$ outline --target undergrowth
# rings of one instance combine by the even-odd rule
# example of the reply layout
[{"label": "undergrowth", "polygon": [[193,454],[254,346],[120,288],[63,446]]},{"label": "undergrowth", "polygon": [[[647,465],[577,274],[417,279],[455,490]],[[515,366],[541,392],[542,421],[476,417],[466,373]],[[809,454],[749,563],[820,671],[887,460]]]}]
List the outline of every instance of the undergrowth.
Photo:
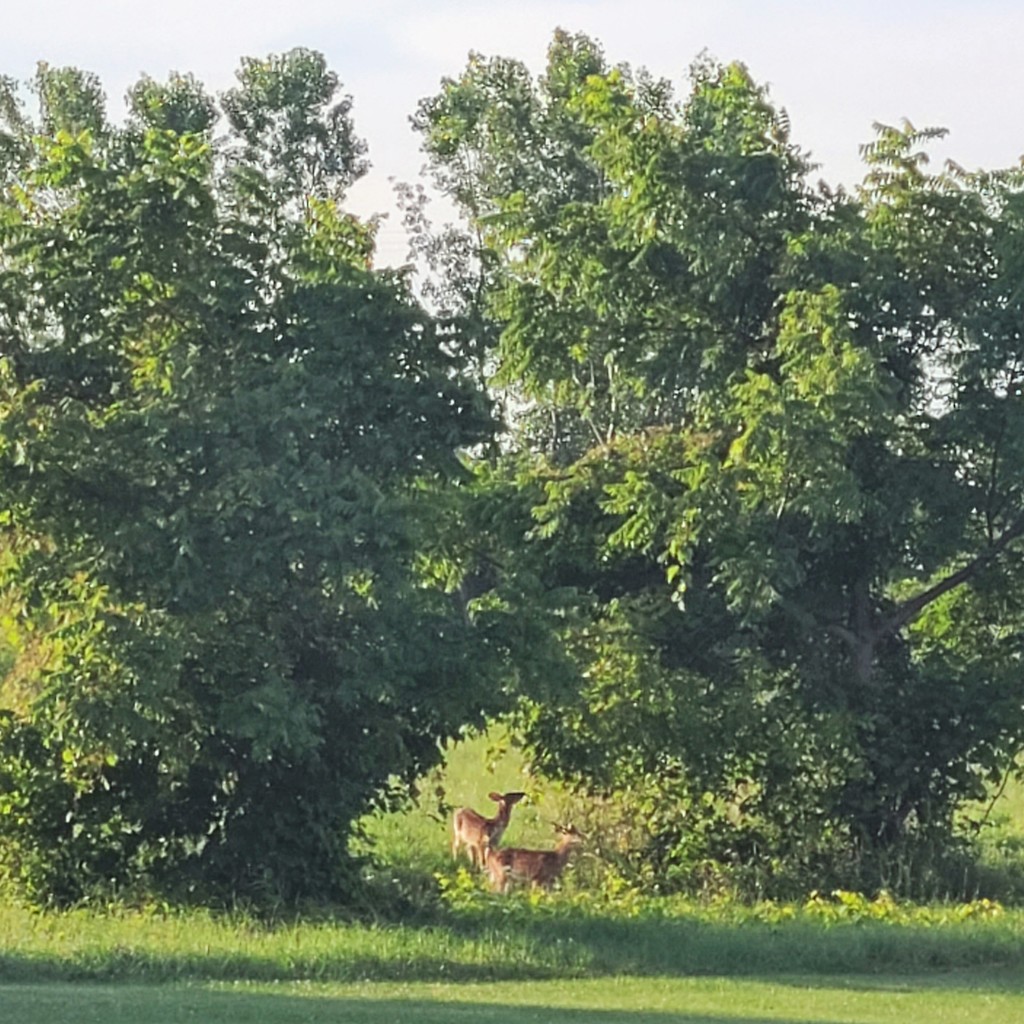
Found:
[{"label": "undergrowth", "polygon": [[817,890],[857,890],[873,896],[884,890],[897,895],[901,902],[909,899],[935,904],[962,904],[985,899],[1011,906],[1024,906],[1024,785],[1012,779],[988,800],[963,808],[954,834],[944,843],[915,841],[870,855],[850,848],[831,862],[811,857],[805,862],[780,862],[767,850],[732,864],[705,857],[676,866],[670,879],[648,866],[640,852],[647,840],[642,814],[614,797],[593,801],[534,774],[509,733],[498,727],[449,748],[444,766],[422,781],[415,797],[402,811],[370,816],[363,821],[363,837],[356,849],[376,866],[370,872],[384,903],[388,893],[401,894],[407,908],[432,898],[432,879],[452,874],[449,825],[454,807],[468,805],[489,814],[489,791],[524,790],[528,798],[515,808],[504,844],[549,849],[554,843],[553,823],[573,822],[591,836],[566,873],[564,885],[595,897],[616,896],[633,889],[652,895],[683,894],[705,900],[730,899],[754,903],[770,898],[780,903],[799,903]]}]

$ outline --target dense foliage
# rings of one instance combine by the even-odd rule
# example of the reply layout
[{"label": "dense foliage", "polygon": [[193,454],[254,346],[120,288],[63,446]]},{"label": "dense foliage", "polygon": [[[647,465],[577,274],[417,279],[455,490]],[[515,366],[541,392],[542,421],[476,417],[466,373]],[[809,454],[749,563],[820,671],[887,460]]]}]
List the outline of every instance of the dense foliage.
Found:
[{"label": "dense foliage", "polygon": [[34,899],[62,901],[138,883],[208,894],[273,898],[344,893],[348,830],[392,778],[411,778],[435,761],[443,740],[506,705],[494,668],[499,656],[498,613],[473,619],[428,573],[432,526],[465,475],[458,452],[490,435],[486,404],[400,276],[372,271],[372,229],[343,212],[338,202],[365,165],[338,82],[318,55],[300,50],[266,61],[244,61],[235,88],[216,101],[188,77],[138,83],[125,125],[108,122],[97,81],[78,71],[40,67],[38,121],[31,121],[7,82],[0,176],[0,512],[4,629],[17,656],[0,689],[0,865]]},{"label": "dense foliage", "polygon": [[953,849],[953,810],[1011,768],[1024,740],[1020,571],[1024,551],[1024,189],[1017,173],[929,172],[922,149],[937,132],[880,126],[853,194],[817,185],[784,116],[744,67],[699,60],[682,101],[668,83],[608,62],[594,41],[557,32],[539,80],[517,61],[476,56],[415,114],[436,185],[460,206],[466,224],[432,235],[416,188],[405,188],[407,220],[431,277],[417,300],[404,273],[373,270],[373,226],[344,213],[344,193],[368,166],[337,79],[312,51],[242,62],[236,87],[215,99],[187,75],[136,84],[125,123],[113,124],[90,74],[40,66],[37,116],[28,116],[15,83],[0,81],[0,876],[41,903],[134,885],[220,896],[343,896],[353,879],[348,840],[358,816],[396,782],[419,775],[461,729],[514,710],[535,762],[588,794],[599,848],[621,876],[662,890],[738,884],[753,892],[925,883],[924,857]]},{"label": "dense foliage", "polygon": [[514,415],[505,454],[481,476],[483,492],[517,519],[518,561],[537,566],[550,587],[572,587],[578,597],[561,631],[581,681],[571,697],[528,708],[523,722],[539,763],[597,793],[626,794],[631,811],[621,823],[622,869],[661,886],[703,884],[710,870],[750,886],[897,882],[895,863],[923,881],[921,856],[950,848],[953,808],[1012,765],[1022,739],[1020,562],[1024,514],[1021,181],[1013,174],[928,173],[920,148],[936,133],[883,127],[864,153],[868,173],[855,195],[810,186],[808,159],[790,142],[786,118],[741,65],[696,64],[689,97],[678,103],[668,85],[608,64],[592,40],[559,33],[537,82],[517,61],[478,58],[420,109],[418,122],[440,186],[460,205],[479,238],[478,290],[468,311],[493,322],[492,377]]}]

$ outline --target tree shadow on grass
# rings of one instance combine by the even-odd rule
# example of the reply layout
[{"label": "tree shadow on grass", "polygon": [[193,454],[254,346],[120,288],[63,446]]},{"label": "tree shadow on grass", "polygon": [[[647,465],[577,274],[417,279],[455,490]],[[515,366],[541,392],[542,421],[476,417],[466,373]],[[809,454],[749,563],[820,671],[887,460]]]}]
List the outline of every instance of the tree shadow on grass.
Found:
[{"label": "tree shadow on grass", "polygon": [[1005,964],[925,971],[904,977],[895,974],[807,976],[790,977],[780,976],[771,979],[774,984],[811,989],[830,989],[850,992],[904,994],[928,992],[969,992],[975,994],[992,994],[1015,995],[1024,994],[1024,975],[1019,967]]},{"label": "tree shadow on grass", "polygon": [[439,957],[418,956],[415,960],[383,957],[338,955],[328,958],[320,956],[307,960],[298,956],[285,966],[276,957],[260,957],[229,953],[215,953],[208,956],[152,952],[128,948],[92,958],[80,956],[24,955],[16,953],[0,953],[0,984],[50,982],[107,982],[120,980],[155,984],[178,982],[260,983],[327,982],[344,984],[370,982],[455,982],[540,981],[566,977],[564,971],[531,962],[474,963]]},{"label": "tree shadow on grass", "polygon": [[[712,976],[757,978],[820,977],[832,984],[837,977],[870,988],[873,976],[935,978],[935,986],[966,984],[975,988],[981,978],[996,991],[1024,993],[1024,946],[1017,931],[996,928],[976,930],[904,926],[866,922],[828,927],[808,922],[787,922],[781,925],[757,922],[719,923],[686,917],[622,919],[570,917],[516,922],[522,939],[541,948],[561,950],[566,964],[576,964],[586,976]],[[481,930],[484,919],[457,923],[455,929]]]},{"label": "tree shadow on grass", "polygon": [[0,1002],[6,1019],[23,1024],[49,1024],[53,1021],[74,1020],[78,1024],[170,1024],[182,1021],[202,1021],[206,1024],[299,1024],[394,1024],[411,1020],[419,1024],[526,1024],[533,1021],[548,1024],[769,1024],[837,1024],[827,1019],[783,1018],[773,1015],[723,1015],[678,1010],[567,1008],[534,1003],[510,1005],[494,1002],[419,999],[375,998],[368,992],[366,996],[299,995],[258,992],[235,992],[173,986],[68,984],[0,986]]},{"label": "tree shadow on grass", "polygon": [[914,989],[963,987],[979,992],[1024,993],[1024,945],[1012,930],[911,929],[874,923],[828,927],[792,921],[779,926],[753,922],[719,923],[693,918],[610,919],[605,917],[518,914],[512,915],[453,915],[446,930],[435,925],[409,946],[377,952],[321,943],[314,949],[269,950],[266,955],[228,947],[203,951],[181,951],[134,945],[62,953],[10,949],[0,952],[0,982],[122,981],[127,983],[432,982],[496,982],[624,976],[674,978],[707,976],[749,979],[803,987],[877,988],[886,985],[900,991],[902,975]]}]

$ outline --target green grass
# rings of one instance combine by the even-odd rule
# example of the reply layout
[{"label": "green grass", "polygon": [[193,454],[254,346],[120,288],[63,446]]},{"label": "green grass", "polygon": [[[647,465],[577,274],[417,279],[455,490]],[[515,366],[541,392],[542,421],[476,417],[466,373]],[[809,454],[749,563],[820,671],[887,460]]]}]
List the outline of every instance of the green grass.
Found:
[{"label": "green grass", "polygon": [[[608,899],[578,884],[552,896],[502,898],[485,892],[449,861],[447,820],[450,807],[464,803],[483,808],[488,790],[525,789],[531,798],[517,808],[508,834],[515,843],[549,844],[551,820],[564,816],[563,795],[529,777],[520,756],[500,740],[481,738],[451,751],[447,773],[424,783],[425,797],[401,814],[379,815],[366,822],[368,841],[386,858],[378,884],[391,872],[429,887],[434,870],[446,875],[446,896],[441,902],[423,903],[415,918],[370,924],[336,919],[266,922],[241,914],[175,910],[39,913],[0,904],[0,1020],[1,1024],[217,1022],[458,1022],[596,1024],[897,1024],[1003,1024],[1024,1019],[1024,911],[990,905],[914,907],[847,894],[794,905],[705,904],[624,894]],[[1020,789],[1003,794],[1000,829],[1012,837]]]},{"label": "green grass", "polygon": [[961,810],[962,820],[966,826],[973,822],[977,830],[974,834],[977,852],[977,875],[980,884],[999,898],[1017,905],[1024,905],[1024,778],[1009,776],[999,788],[987,799],[967,804]]},{"label": "green grass", "polygon": [[1024,1005],[1019,976],[974,972],[935,979],[876,978],[852,985],[847,979],[789,977],[770,980],[623,978],[566,982],[435,984],[168,986],[0,985],[0,1014],[13,1024],[50,1024],[57,1021],[108,1024],[168,1024],[188,1021],[275,1024],[388,1024],[413,1020],[421,1024],[521,1024],[540,1021],[549,1024],[762,1024],[912,1024],[919,1021],[929,1024],[1006,1024],[1023,1019]]},{"label": "green grass", "polygon": [[[516,806],[504,842],[510,845],[549,849],[554,841],[552,822],[573,821],[591,836],[590,842],[574,855],[561,883],[570,893],[593,894],[628,887],[636,877],[636,861],[623,863],[622,844],[630,834],[629,819],[616,820],[617,807],[610,806],[611,819],[602,819],[602,809],[582,806],[579,799],[546,780],[532,775],[521,751],[499,727],[448,748],[445,766],[421,782],[418,799],[400,810],[368,816],[363,823],[366,839],[359,852],[371,852],[381,864],[375,879],[378,898],[386,901],[389,893],[410,905],[421,903],[433,892],[435,877],[451,877],[455,870],[449,851],[451,811],[464,804],[489,813],[488,791],[526,790],[528,798]],[[964,806],[961,819],[964,836],[970,836],[975,860],[963,856],[941,861],[932,875],[911,876],[914,869],[896,859],[891,866],[890,881],[897,890],[914,891],[929,899],[959,900],[986,895],[1007,905],[1024,907],[1024,780],[1012,778],[989,799]],[[729,890],[729,878],[710,873],[705,896]]]},{"label": "green grass", "polygon": [[664,1024],[785,1022],[818,1024],[906,1022],[1001,1024],[1024,1019],[1024,912],[1000,912],[995,906],[912,908],[850,899],[806,906],[708,907],[663,901],[588,906],[579,896],[503,899],[470,891],[432,925],[372,925],[335,921],[265,924],[240,916],[146,912],[37,914],[14,907],[0,908],[0,1020],[28,1024],[68,1021],[145,1024],[191,1021],[332,1022],[451,1021]]},{"label": "green grass", "polygon": [[419,799],[397,812],[369,815],[362,823],[367,842],[359,848],[364,852],[374,851],[389,863],[426,874],[450,870],[450,822],[453,809],[468,805],[490,816],[496,807],[488,798],[488,792],[526,791],[527,799],[515,807],[506,837],[506,843],[541,848],[553,845],[554,837],[552,825],[567,815],[568,800],[558,787],[531,774],[521,752],[513,746],[506,730],[496,726],[490,732],[448,747],[444,768],[431,774],[419,785]]},{"label": "green grass", "polygon": [[263,924],[246,918],[198,913],[37,914],[9,906],[0,910],[0,1020],[27,1024],[62,1021],[146,1024],[189,1021],[262,1023],[438,1021],[666,1024],[785,1022],[818,1024],[906,1022],[1001,1024],[1024,1019],[1024,913],[999,913],[987,906],[968,916],[952,908],[887,908],[878,920],[872,903],[829,903],[820,907],[585,906],[563,898],[503,901],[478,895],[452,911],[447,926],[373,926],[339,922]]},{"label": "green grass", "polygon": [[587,906],[583,900],[554,897],[507,899],[477,894],[431,925],[370,925],[339,921],[281,923],[270,927],[244,918],[222,918],[203,913],[38,914],[12,907],[0,909],[0,982],[92,981],[195,982],[527,981],[631,976],[770,976],[777,973],[869,975],[1001,967],[1024,971],[1024,912],[1002,912],[983,907],[970,912],[953,908],[910,909],[863,902],[852,907],[831,903],[808,907],[707,907],[661,902]]}]

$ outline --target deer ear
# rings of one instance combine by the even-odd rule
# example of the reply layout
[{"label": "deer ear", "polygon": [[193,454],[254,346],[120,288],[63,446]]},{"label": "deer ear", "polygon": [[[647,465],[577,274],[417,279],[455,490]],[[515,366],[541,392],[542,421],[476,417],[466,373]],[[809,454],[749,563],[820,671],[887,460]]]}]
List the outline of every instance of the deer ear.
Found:
[{"label": "deer ear", "polygon": [[501,793],[494,792],[489,792],[489,798],[493,801],[500,802],[504,799]]}]

